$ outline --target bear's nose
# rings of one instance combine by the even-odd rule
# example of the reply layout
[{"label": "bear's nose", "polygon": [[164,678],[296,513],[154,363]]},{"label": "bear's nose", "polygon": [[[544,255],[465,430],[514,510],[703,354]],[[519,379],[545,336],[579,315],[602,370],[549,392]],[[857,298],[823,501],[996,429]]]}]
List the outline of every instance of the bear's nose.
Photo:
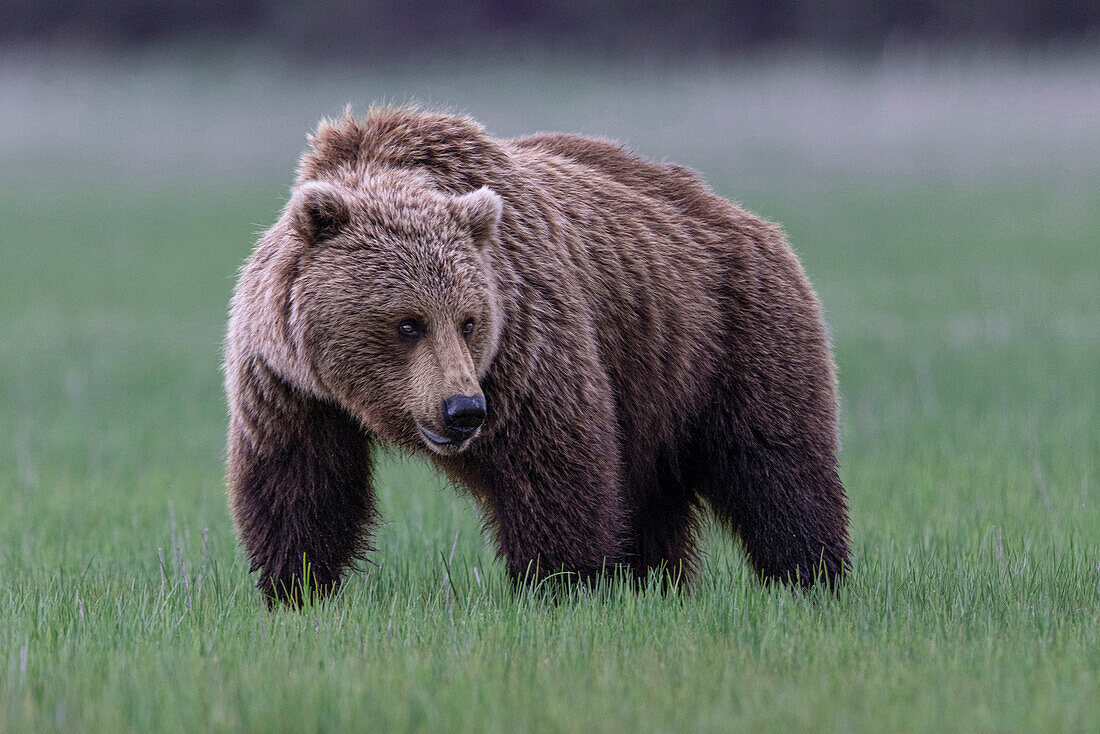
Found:
[{"label": "bear's nose", "polygon": [[480,394],[470,396],[464,395],[454,395],[448,398],[443,402],[442,413],[442,422],[445,429],[461,438],[466,438],[475,431],[483,424],[486,414],[484,397]]}]

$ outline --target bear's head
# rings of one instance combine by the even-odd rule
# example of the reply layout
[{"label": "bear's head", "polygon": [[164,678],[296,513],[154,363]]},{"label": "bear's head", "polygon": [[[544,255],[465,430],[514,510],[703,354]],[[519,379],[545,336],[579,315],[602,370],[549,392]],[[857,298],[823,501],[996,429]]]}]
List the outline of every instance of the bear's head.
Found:
[{"label": "bear's head", "polygon": [[480,385],[494,356],[502,325],[494,281],[486,249],[494,238],[503,207],[500,196],[486,187],[459,196],[439,190],[414,174],[392,170],[382,174],[300,182],[294,190],[284,215],[288,233],[299,249],[285,317],[296,349],[304,358],[314,386],[382,440],[410,449],[422,445],[444,456],[460,452],[477,436],[489,410]]}]

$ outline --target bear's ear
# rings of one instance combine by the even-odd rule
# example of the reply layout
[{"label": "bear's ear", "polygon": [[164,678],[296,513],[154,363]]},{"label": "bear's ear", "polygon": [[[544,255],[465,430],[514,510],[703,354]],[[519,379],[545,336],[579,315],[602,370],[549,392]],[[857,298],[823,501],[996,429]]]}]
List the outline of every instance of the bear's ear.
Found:
[{"label": "bear's ear", "polygon": [[455,207],[464,217],[476,246],[482,248],[493,239],[502,215],[502,201],[500,196],[490,188],[484,186],[474,191],[454,198]]},{"label": "bear's ear", "polygon": [[350,207],[344,196],[333,184],[317,181],[309,181],[296,188],[287,207],[290,213],[292,227],[307,244],[314,244],[337,234],[350,220]]}]

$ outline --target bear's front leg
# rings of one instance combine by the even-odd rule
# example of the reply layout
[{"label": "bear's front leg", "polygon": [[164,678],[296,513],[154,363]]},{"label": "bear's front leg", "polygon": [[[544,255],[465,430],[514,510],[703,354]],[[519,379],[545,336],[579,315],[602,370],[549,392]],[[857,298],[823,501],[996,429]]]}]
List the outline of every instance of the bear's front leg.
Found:
[{"label": "bear's front leg", "polygon": [[358,423],[339,407],[307,395],[284,382],[266,365],[254,358],[226,365],[231,417],[228,471],[230,498],[239,533],[251,559],[251,571],[261,571],[257,585],[272,602],[279,600],[298,606],[308,595],[323,595],[336,588],[349,565],[366,550],[367,534],[374,512],[370,442]]},{"label": "bear's front leg", "polygon": [[519,402],[505,425],[480,452],[480,482],[489,526],[493,529],[508,570],[515,583],[537,581],[556,574],[588,582],[625,564],[624,543],[626,520],[616,424],[607,391],[582,385],[548,390],[551,395],[578,396],[580,405],[546,405],[547,398],[535,396]]}]

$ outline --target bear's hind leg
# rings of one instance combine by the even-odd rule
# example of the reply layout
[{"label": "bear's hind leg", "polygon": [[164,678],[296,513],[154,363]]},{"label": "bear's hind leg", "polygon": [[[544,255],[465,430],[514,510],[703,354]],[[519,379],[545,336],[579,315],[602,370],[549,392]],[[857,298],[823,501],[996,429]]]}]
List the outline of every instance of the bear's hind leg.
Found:
[{"label": "bear's hind leg", "polygon": [[652,479],[634,493],[627,551],[638,587],[644,588],[651,574],[658,574],[660,589],[678,588],[691,581],[695,571],[698,500],[694,491],[665,467],[660,467]]},{"label": "bear's hind leg", "polygon": [[739,535],[752,564],[764,580],[774,579],[809,587],[820,579],[832,586],[849,567],[848,522],[844,491],[837,474],[833,453],[810,446],[767,446],[752,442],[717,447],[712,438],[711,473],[701,488],[704,496],[720,519]]}]

